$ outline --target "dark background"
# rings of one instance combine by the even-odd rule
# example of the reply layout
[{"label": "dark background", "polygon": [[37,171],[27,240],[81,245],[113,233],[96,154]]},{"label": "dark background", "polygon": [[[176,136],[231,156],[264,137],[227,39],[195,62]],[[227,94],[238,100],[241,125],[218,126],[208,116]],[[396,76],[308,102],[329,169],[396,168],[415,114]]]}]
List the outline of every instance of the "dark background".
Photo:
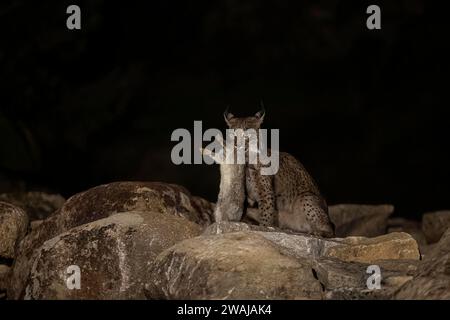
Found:
[{"label": "dark background", "polygon": [[[157,180],[182,184],[193,193],[215,201],[219,182],[219,166],[197,165],[172,165],[169,152],[176,143],[169,141],[172,130],[182,127],[193,131],[193,120],[203,120],[204,128],[225,128],[222,115],[227,104],[235,115],[250,115],[258,111],[260,98],[267,108],[265,128],[280,128],[280,147],[300,159],[317,181],[328,202],[393,203],[399,215],[417,217],[425,211],[450,207],[450,159],[448,149],[448,72],[447,68],[449,29],[445,10],[433,2],[422,0],[369,2],[344,0],[316,1],[207,0],[185,1],[35,1],[1,0],[0,10],[0,192],[27,190],[47,190],[68,196],[96,185],[118,180]],[[82,30],[70,32],[66,27],[66,7],[71,4],[79,4],[82,14]],[[379,4],[382,14],[382,30],[368,30],[366,9],[369,4]]]}]

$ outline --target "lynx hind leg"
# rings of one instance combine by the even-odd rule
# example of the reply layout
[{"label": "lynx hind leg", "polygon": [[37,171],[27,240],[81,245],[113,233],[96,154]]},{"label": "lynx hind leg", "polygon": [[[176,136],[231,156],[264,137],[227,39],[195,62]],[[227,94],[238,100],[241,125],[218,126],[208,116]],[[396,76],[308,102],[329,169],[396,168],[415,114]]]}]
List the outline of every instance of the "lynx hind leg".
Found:
[{"label": "lynx hind leg", "polygon": [[334,227],[329,218],[328,209],[323,199],[319,196],[312,194],[307,194],[305,195],[300,195],[296,200],[294,204],[293,210],[295,215],[300,214],[305,219],[301,219],[307,224],[306,229],[309,229],[311,234],[324,237],[334,237]]},{"label": "lynx hind leg", "polygon": [[260,225],[268,227],[266,226],[278,227],[278,216],[276,208],[274,191],[273,188],[273,176],[256,174],[258,198],[257,202],[258,204],[258,208],[260,212]]}]

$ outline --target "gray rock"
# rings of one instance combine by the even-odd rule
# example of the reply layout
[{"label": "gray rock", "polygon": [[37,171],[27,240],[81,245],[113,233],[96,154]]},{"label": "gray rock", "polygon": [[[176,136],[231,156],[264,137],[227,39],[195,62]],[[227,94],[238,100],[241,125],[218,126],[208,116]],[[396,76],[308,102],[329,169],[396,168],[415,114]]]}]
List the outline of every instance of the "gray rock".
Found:
[{"label": "gray rock", "polygon": [[341,290],[362,290],[366,289],[366,279],[368,275],[366,273],[367,265],[356,263],[344,263],[336,259],[325,258],[323,259],[318,259],[313,261],[313,269],[318,279],[328,291]]},{"label": "gray rock", "polygon": [[329,206],[329,214],[331,220],[335,226],[335,233],[336,237],[359,236],[372,237],[381,235],[386,233],[387,227],[387,220],[394,210],[394,206],[386,204],[382,205],[370,205],[348,204],[339,204],[335,205]]},{"label": "gray rock", "polygon": [[[416,260],[392,260],[377,261],[372,264],[345,262],[334,259],[320,259],[314,262],[314,268],[319,280],[323,283],[326,290],[325,299],[336,300],[342,300],[357,299],[362,300],[385,299],[389,299],[395,291],[405,283],[412,279],[411,273],[417,263]],[[372,273],[367,271],[370,265],[377,265],[380,269],[381,282],[379,289],[369,289],[367,282]]]},{"label": "gray rock", "polygon": [[[157,212],[147,212],[134,211],[130,212],[114,214],[109,217],[74,228],[47,241],[43,245],[37,252],[27,284],[25,292],[25,299],[141,299],[145,298],[143,291],[144,284],[150,278],[149,268],[156,257],[159,253],[180,241],[200,234],[202,228],[184,218]],[[79,266],[81,274],[80,289],[69,290],[66,283],[68,277],[67,268],[72,265]]]},{"label": "gray rock", "polygon": [[24,210],[11,204],[4,202],[0,202],[0,257],[10,259],[14,258],[16,254],[16,247],[19,241],[25,236],[28,226],[28,217]]},{"label": "gray rock", "polygon": [[153,276],[151,281],[146,286],[146,293],[148,298],[182,299],[322,299],[323,295],[322,287],[313,274],[310,261],[281,254],[278,247],[261,235],[253,232],[235,232],[210,236],[202,236],[180,242],[159,255],[151,272]]},{"label": "gray rock", "polygon": [[450,227],[444,234],[439,241],[424,258],[422,262],[419,266],[413,279],[405,283],[393,296],[394,299],[450,299]]},{"label": "gray rock", "polygon": [[223,222],[213,223],[204,230],[203,235],[213,235],[243,231],[252,231],[260,235],[275,244],[278,245],[281,250],[288,254],[298,257],[320,257],[327,248],[340,244],[340,239],[336,239],[322,238],[310,235],[295,233],[289,230],[283,230],[272,227],[265,227],[239,222]]},{"label": "gray rock", "polygon": [[[327,239],[301,234],[288,234],[275,230],[266,231],[252,230],[253,226],[240,223],[224,222],[210,226],[202,236],[184,241],[165,251],[157,259],[153,271],[154,277],[146,286],[148,298],[183,299],[263,299],[267,298],[280,299],[310,298],[319,299],[351,299],[355,298],[372,299],[382,299],[390,296],[393,290],[402,284],[405,277],[414,272],[414,264],[420,259],[417,244],[412,237],[404,233],[395,233],[375,238],[360,237]],[[383,289],[376,292],[367,288],[367,267],[372,263],[378,264],[387,281],[383,285]],[[300,277],[295,279],[309,288],[306,292],[302,291],[295,285],[286,284],[295,277],[291,272],[297,268],[301,268]],[[302,267],[284,266],[285,257],[297,263]],[[318,295],[312,280],[311,275],[320,285],[323,295]],[[272,272],[277,272],[279,282],[274,281]],[[305,272],[308,267],[312,273]],[[409,258],[414,260],[403,260]],[[276,263],[277,258],[280,264]]]},{"label": "gray rock", "polygon": [[277,229],[270,227],[266,227],[250,224],[239,222],[219,221],[221,222],[215,222],[208,226],[204,230],[203,235],[212,235],[228,233],[234,232],[245,231],[266,231],[271,232],[269,231],[274,231]]},{"label": "gray rock", "polygon": [[38,192],[33,191],[29,192],[15,193],[10,193],[0,194],[0,201],[4,201],[10,203],[22,208],[29,216],[30,221],[39,220],[45,219],[57,210],[64,204],[65,200],[61,195],[57,194],[51,194],[43,192]]},{"label": "gray rock", "polygon": [[438,242],[441,237],[448,228],[450,228],[450,211],[448,210],[446,211],[441,211],[425,213],[422,218],[422,229],[428,242],[429,243],[433,243]]}]

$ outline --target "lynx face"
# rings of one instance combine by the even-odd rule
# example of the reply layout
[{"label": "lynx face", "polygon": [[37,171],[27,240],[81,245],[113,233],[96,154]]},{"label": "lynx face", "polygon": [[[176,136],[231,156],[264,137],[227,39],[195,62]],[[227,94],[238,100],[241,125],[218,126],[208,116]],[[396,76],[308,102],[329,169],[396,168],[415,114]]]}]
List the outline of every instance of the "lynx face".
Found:
[{"label": "lynx face", "polygon": [[248,129],[253,129],[258,130],[260,127],[263,121],[264,117],[264,111],[260,111],[255,114],[255,116],[249,117],[239,117],[241,118],[236,117],[231,113],[225,112],[224,115],[225,121],[230,129],[242,129],[245,131]]},{"label": "lynx face", "polygon": [[[264,111],[257,112],[254,116],[250,117],[236,117],[232,114],[226,111],[224,114],[225,121],[230,129],[235,129],[234,133],[237,139],[244,142],[245,151],[248,151],[249,148],[253,149],[258,147],[256,146],[249,146],[249,142],[251,139],[252,135],[257,135],[263,121],[264,117]],[[243,130],[236,130],[241,129]]]}]

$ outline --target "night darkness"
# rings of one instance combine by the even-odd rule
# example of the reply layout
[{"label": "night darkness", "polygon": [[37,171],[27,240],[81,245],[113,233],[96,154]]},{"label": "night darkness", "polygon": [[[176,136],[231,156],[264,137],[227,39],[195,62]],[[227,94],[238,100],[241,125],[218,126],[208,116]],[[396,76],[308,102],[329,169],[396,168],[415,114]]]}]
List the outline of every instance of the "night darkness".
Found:
[{"label": "night darkness", "polygon": [[[448,21],[444,10],[425,0],[372,2],[340,0],[320,1],[274,1],[270,4],[258,0],[113,2],[104,0],[76,1],[35,1],[3,0],[0,6],[0,192],[27,190],[43,190],[61,193],[67,197],[96,185],[119,180],[165,181],[185,185],[192,193],[216,201],[219,183],[219,166],[171,164],[170,152],[175,143],[170,141],[171,132],[178,127],[193,130],[193,120],[202,120],[204,128],[225,128],[222,114],[226,106],[236,115],[253,115],[259,108],[259,101],[263,98],[266,109],[265,128],[279,128],[281,149],[296,156],[315,178],[329,203],[393,203],[397,214],[416,218],[426,211],[450,208],[450,158],[448,148],[448,57]],[[66,29],[66,7],[71,4],[79,4],[82,14],[82,30]],[[366,9],[369,4],[379,4],[382,14],[382,30],[366,29]]]}]

